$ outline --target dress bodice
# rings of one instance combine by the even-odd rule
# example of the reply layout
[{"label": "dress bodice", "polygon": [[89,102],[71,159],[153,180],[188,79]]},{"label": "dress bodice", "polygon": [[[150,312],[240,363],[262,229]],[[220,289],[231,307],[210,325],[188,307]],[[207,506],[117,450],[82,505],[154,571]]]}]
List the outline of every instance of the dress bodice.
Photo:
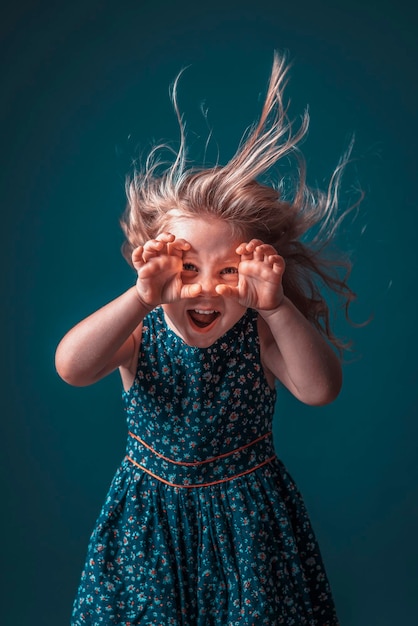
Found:
[{"label": "dress bodice", "polygon": [[142,338],[135,381],[129,391],[123,392],[129,431],[171,459],[181,461],[198,461],[225,453],[245,445],[270,431],[272,422],[276,392],[268,386],[261,363],[256,311],[248,310],[240,320],[209,348],[190,347],[167,326],[162,308],[153,310],[144,320]]}]

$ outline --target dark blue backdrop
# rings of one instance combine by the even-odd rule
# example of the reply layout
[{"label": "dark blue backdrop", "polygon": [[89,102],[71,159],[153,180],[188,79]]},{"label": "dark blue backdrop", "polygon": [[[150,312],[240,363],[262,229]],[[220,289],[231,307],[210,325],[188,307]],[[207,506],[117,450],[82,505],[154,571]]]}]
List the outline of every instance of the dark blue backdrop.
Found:
[{"label": "dark blue backdrop", "polygon": [[408,1],[351,0],[283,2],[279,0],[141,1],[76,0],[72,2],[19,2],[5,9],[1,18],[2,97],[1,101],[2,303],[2,545],[2,625],[55,626],[68,623],[71,605],[83,563],[88,537],[124,448],[125,429],[117,374],[88,389],[71,389],[56,377],[53,364],[54,347],[69,326],[132,284],[133,276],[118,252],[122,239],[117,222],[124,203],[124,176],[134,156],[154,138],[177,138],[177,127],[168,98],[168,85],[183,66],[191,65],[181,82],[180,103],[190,123],[191,137],[206,133],[198,108],[205,99],[223,162],[231,155],[243,131],[255,118],[269,73],[273,49],[288,49],[294,62],[288,91],[294,116],[309,104],[313,124],[305,146],[311,182],[324,182],[353,131],[357,133],[356,164],[347,177],[347,189],[358,182],[367,193],[360,214],[342,230],[341,243],[353,253],[352,285],[360,297],[352,312],[357,320],[374,313],[374,321],[364,329],[346,329],[354,340],[357,360],[345,366],[345,386],[335,404],[319,409],[304,407],[283,392],[277,411],[275,434],[278,449],[303,492],[323,550],[343,626],[390,626],[415,623],[418,610],[417,577],[417,414],[416,297],[417,213],[416,208],[417,50],[415,22]]}]

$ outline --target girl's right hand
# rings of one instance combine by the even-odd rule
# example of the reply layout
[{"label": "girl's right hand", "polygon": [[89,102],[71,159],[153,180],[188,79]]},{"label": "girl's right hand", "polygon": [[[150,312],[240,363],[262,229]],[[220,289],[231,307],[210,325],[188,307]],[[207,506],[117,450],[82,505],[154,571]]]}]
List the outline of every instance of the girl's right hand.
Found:
[{"label": "girl's right hand", "polygon": [[160,305],[174,302],[184,298],[195,297],[200,291],[200,286],[196,284],[183,284],[181,276],[183,268],[183,253],[190,249],[190,244],[183,239],[176,239],[174,235],[163,232],[154,239],[147,242],[142,246],[138,246],[132,253],[132,263],[137,272],[137,279],[136,286],[140,300],[150,310]]}]

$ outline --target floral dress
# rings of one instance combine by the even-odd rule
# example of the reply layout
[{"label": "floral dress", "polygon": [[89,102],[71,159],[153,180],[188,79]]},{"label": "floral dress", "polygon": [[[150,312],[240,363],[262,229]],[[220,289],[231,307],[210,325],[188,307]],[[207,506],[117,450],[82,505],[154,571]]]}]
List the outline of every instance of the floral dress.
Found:
[{"label": "floral dress", "polygon": [[158,307],[145,318],[136,378],[130,390],[124,393],[128,430],[127,454],[117,472],[89,543],[87,558],[73,610],[72,625],[247,626],[251,625],[334,626],[338,624],[329,586],[317,544],[301,497],[291,477],[275,454],[272,437],[272,422],[276,393],[267,383],[261,366],[256,311],[248,310],[238,323],[209,348],[189,347],[167,326],[162,309]]}]

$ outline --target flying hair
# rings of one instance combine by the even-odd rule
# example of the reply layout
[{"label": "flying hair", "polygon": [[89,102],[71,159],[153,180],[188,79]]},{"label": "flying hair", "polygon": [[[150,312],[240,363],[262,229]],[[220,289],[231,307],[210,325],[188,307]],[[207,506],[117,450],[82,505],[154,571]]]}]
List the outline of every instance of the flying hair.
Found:
[{"label": "flying hair", "polygon": [[[348,318],[348,307],[356,296],[347,283],[351,267],[349,260],[330,252],[338,227],[348,211],[358,205],[360,201],[344,212],[339,209],[339,194],[343,172],[350,160],[353,144],[352,140],[338,163],[325,191],[310,188],[306,181],[306,163],[299,145],[308,132],[309,122],[308,109],[302,114],[298,128],[294,130],[284,100],[284,91],[287,83],[289,67],[286,56],[275,52],[267,92],[259,119],[246,131],[233,157],[224,165],[217,164],[211,167],[190,165],[187,158],[187,141],[185,123],[178,106],[177,93],[181,72],[174,81],[170,94],[180,131],[179,149],[175,151],[167,144],[158,144],[152,148],[143,166],[132,173],[126,180],[127,205],[120,222],[126,238],[122,252],[129,263],[134,249],[168,228],[170,220],[176,215],[224,220],[229,223],[234,233],[246,240],[256,238],[272,245],[285,260],[286,268],[283,278],[284,293],[313,325],[342,353],[350,345],[337,338],[331,329],[329,305],[321,292],[325,289],[331,294],[336,295]],[[277,184],[266,184],[261,178],[288,159],[294,159],[297,176],[291,182],[290,191],[288,178],[279,177]],[[164,160],[163,155],[172,152],[171,161]]]}]

